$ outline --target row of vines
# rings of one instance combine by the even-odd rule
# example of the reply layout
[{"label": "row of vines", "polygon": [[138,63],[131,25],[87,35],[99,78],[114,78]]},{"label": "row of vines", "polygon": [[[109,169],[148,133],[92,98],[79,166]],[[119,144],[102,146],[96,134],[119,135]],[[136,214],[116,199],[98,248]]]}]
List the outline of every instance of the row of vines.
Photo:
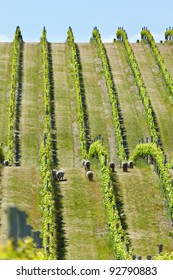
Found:
[{"label": "row of vines", "polygon": [[135,82],[138,88],[139,95],[141,99],[144,106],[147,118],[148,125],[150,130],[150,133],[153,138],[153,141],[157,144],[160,138],[160,135],[159,135],[156,123],[154,116],[155,116],[149,96],[147,92],[146,87],[145,85],[136,59],[132,48],[128,40],[127,34],[125,30],[121,28],[117,30],[116,34],[118,39],[120,39],[124,44],[125,49],[127,54],[130,66],[132,70],[134,76]]},{"label": "row of vines", "polygon": [[69,28],[68,33],[68,41],[70,46],[71,52],[72,61],[74,77],[74,84],[75,90],[77,97],[78,110],[78,114],[80,126],[80,135],[81,147],[82,147],[81,151],[81,155],[90,159],[95,156],[98,156],[101,168],[101,175],[103,196],[106,215],[113,247],[116,259],[131,259],[131,253],[129,253],[129,249],[127,252],[127,246],[129,246],[129,241],[122,227],[120,218],[117,210],[116,205],[113,186],[111,180],[112,182],[110,169],[108,167],[105,163],[105,160],[108,156],[105,149],[100,140],[93,142],[90,146],[88,153],[87,152],[86,145],[85,126],[84,119],[84,115],[81,97],[80,92],[79,67],[77,59],[76,49],[74,39],[73,33],[71,28]]},{"label": "row of vines", "polygon": [[[151,135],[153,139],[153,143],[139,144],[137,145],[130,158],[131,160],[136,161],[136,159],[140,157],[144,157],[148,155],[153,158],[158,170],[158,174],[163,186],[164,194],[171,218],[173,218],[173,194],[172,187],[173,183],[172,178],[169,171],[170,164],[165,162],[164,157],[163,147],[160,146],[159,143],[161,144],[160,136],[158,132],[158,128],[156,122],[154,118],[155,114],[154,114],[150,100],[145,86],[133,51],[128,39],[126,32],[123,28],[119,28],[116,33],[118,39],[120,39],[124,44],[126,52],[128,56],[129,63],[131,67],[137,87],[138,87],[140,97],[141,97],[143,104],[145,108],[146,114]],[[152,47],[153,51],[155,54],[158,63],[169,89],[171,89],[172,82],[167,71],[160,53],[159,52],[152,35],[148,30],[144,28],[141,32],[142,39],[147,39]]]},{"label": "row of vines", "polygon": [[[85,120],[85,111],[83,102],[82,89],[80,78],[80,70],[77,49],[71,27],[69,27],[68,32],[67,42],[70,48],[73,73],[73,78],[77,104],[78,123],[79,127],[81,157],[91,159],[96,155],[99,159],[101,170],[101,176],[104,205],[113,248],[115,254],[115,258],[123,260],[132,258],[132,249],[128,238],[122,226],[115,200],[114,187],[112,183],[112,174],[104,159],[108,157],[106,149],[100,140],[94,141],[88,148]],[[41,169],[41,190],[42,234],[44,253],[44,259],[56,259],[56,243],[55,220],[54,190],[51,173],[52,165],[52,149],[53,151],[51,132],[51,112],[50,83],[50,76],[49,53],[46,29],[44,27],[41,38],[43,71],[44,93],[44,128],[43,139],[40,150],[41,161],[40,165]],[[153,158],[158,167],[159,175],[164,187],[165,194],[172,219],[173,217],[173,183],[169,171],[169,165],[165,164],[163,150],[159,147],[160,139],[151,103],[132,49],[128,40],[126,32],[122,29],[118,29],[117,34],[117,38],[123,41],[139,93],[145,108],[148,123],[151,135],[154,143],[142,144],[137,145],[130,158],[130,160],[136,161],[137,157],[142,157],[149,155]],[[112,112],[118,149],[118,154],[121,163],[125,160],[127,156],[122,133],[123,128],[122,126],[118,98],[105,48],[98,30],[95,27],[92,34],[97,46],[100,59],[101,59],[107,90],[112,108]],[[10,90],[8,137],[8,153],[7,157],[12,164],[14,157],[14,139],[15,105],[15,95],[17,84],[17,71],[20,43],[22,39],[20,28],[16,28],[13,52],[12,71]],[[141,33],[142,37],[146,35],[149,41],[151,39],[150,44],[154,46],[153,40],[150,35],[143,30]],[[5,158],[3,149],[0,145],[0,155],[1,159]],[[168,86],[172,90],[171,80]],[[172,258],[168,254],[167,259]],[[34,256],[37,255],[34,250]]]},{"label": "row of vines", "polygon": [[55,259],[55,228],[55,223],[54,212],[55,214],[54,204],[53,189],[51,173],[52,161],[52,152],[53,146],[52,148],[51,129],[51,115],[50,92],[50,80],[49,71],[48,46],[46,29],[44,27],[42,34],[41,42],[42,44],[43,73],[44,89],[44,139],[41,145],[40,153],[41,155],[41,175],[42,179],[41,192],[42,202],[41,200],[42,216],[42,235],[44,251],[46,259]]},{"label": "row of vines", "polygon": [[164,60],[159,50],[151,33],[148,29],[144,28],[146,29],[143,28],[141,32],[141,38],[147,40],[155,56],[156,60],[158,64],[164,79],[167,87],[171,95],[173,96],[173,81],[168,71],[164,62]]},{"label": "row of vines", "polygon": [[120,163],[121,163],[126,159],[127,155],[127,150],[125,149],[125,145],[122,134],[123,128],[122,120],[120,114],[120,106],[118,101],[118,97],[112,76],[110,66],[104,45],[102,42],[100,34],[98,29],[95,27],[92,33],[97,45],[99,56],[101,60],[104,73],[105,81],[106,79],[106,85],[111,105],[112,109],[113,120],[115,129],[116,139],[118,151],[118,155],[120,159]]},{"label": "row of vines", "polygon": [[15,35],[13,43],[12,63],[11,81],[10,84],[10,92],[9,109],[8,126],[8,130],[7,143],[8,149],[6,157],[9,161],[12,165],[14,161],[14,155],[15,143],[14,136],[15,122],[16,96],[16,91],[18,84],[18,76],[19,58],[19,54],[22,43],[22,37],[20,28],[19,25],[16,29]]}]

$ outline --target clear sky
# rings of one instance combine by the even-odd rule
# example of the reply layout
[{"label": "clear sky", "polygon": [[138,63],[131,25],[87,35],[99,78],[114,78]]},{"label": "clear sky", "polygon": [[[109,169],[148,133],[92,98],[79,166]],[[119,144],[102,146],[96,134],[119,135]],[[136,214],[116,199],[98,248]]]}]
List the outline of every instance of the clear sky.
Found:
[{"label": "clear sky", "polygon": [[141,38],[139,34],[143,26],[146,26],[152,33],[156,41],[159,41],[164,38],[164,32],[169,26],[173,27],[173,0],[166,0],[162,1],[156,0],[130,0],[88,0],[84,1],[80,0],[27,0],[1,0],[0,7],[0,41],[12,41],[13,39],[16,26],[19,25],[21,29],[24,41],[30,41],[32,42],[39,41],[42,33],[43,26],[46,26],[48,42],[66,42],[68,26],[71,26],[73,31],[76,42],[89,42],[92,35],[93,26],[97,26],[100,32],[103,42],[112,41],[119,26],[125,29],[131,42]]}]

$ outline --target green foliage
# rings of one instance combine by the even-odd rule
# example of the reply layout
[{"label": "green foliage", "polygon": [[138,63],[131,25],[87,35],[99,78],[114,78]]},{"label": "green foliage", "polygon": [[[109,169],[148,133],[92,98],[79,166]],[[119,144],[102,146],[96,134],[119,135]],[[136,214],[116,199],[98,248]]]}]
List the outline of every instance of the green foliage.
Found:
[{"label": "green foliage", "polygon": [[1,245],[0,248],[0,260],[42,260],[44,259],[44,255],[41,249],[36,249],[34,246],[33,239],[28,237],[24,239],[21,239],[18,243],[18,244],[17,248],[15,248],[12,241],[10,239],[7,244],[8,245]]},{"label": "green foliage", "polygon": [[173,260],[173,252],[169,253],[162,253],[157,255],[152,258],[154,260]]},{"label": "green foliage", "polygon": [[149,155],[153,158],[156,165],[157,165],[158,171],[159,176],[162,182],[165,194],[165,197],[167,201],[171,216],[173,219],[173,193],[172,182],[172,178],[169,171],[169,165],[165,164],[164,163],[164,156],[163,152],[160,147],[157,147],[157,145],[153,143],[146,143],[144,144],[138,144],[135,149],[131,156],[131,160],[135,161],[138,159],[137,158]]},{"label": "green foliage", "polygon": [[42,199],[41,203],[42,215],[42,235],[43,243],[45,258],[48,259],[56,259],[55,252],[55,236],[54,232],[55,230],[54,211],[55,213],[54,204],[53,189],[51,176],[52,156],[52,151],[51,128],[51,121],[50,86],[49,66],[48,51],[48,44],[46,36],[47,35],[45,27],[44,27],[41,40],[42,46],[43,71],[44,87],[44,140],[41,145],[40,151],[41,161],[41,170],[42,182],[41,191]]},{"label": "green foliage", "polygon": [[99,140],[92,143],[89,150],[88,157],[91,158],[97,155],[100,163],[101,169],[102,188],[104,201],[105,210],[106,212],[107,222],[109,226],[109,229],[115,255],[117,260],[131,259],[132,255],[132,252],[127,253],[126,248],[126,244],[130,243],[129,242],[127,237],[122,227],[121,222],[116,205],[114,190],[113,186],[111,182],[111,173],[109,167],[104,164],[105,162],[105,155],[107,158],[106,148],[102,145],[100,140]]},{"label": "green foliage", "polygon": [[[152,35],[149,30],[145,29],[142,29],[141,34],[141,38],[143,39],[147,39],[148,42],[154,54],[159,67],[161,71],[163,77],[165,81],[167,87],[171,95],[173,96],[173,81],[168,71],[164,62],[164,60],[158,48]],[[170,32],[172,30],[168,30],[170,34]],[[173,34],[173,31],[172,32]]]},{"label": "green foliage", "polygon": [[123,139],[121,131],[122,131],[122,126],[120,120],[120,113],[119,115],[120,108],[118,100],[118,96],[116,92],[115,86],[113,80],[110,67],[109,62],[104,45],[102,42],[101,37],[97,28],[94,28],[93,33],[93,37],[95,40],[97,44],[99,56],[101,60],[104,74],[106,82],[106,85],[112,109],[113,120],[115,129],[117,145],[118,147],[118,154],[120,159],[120,163],[124,161],[126,157],[126,153],[124,147]]},{"label": "green foliage", "polygon": [[0,146],[0,162],[1,164],[4,160],[5,159],[4,150],[1,144]]},{"label": "green foliage", "polygon": [[8,146],[7,159],[11,162],[9,163],[13,163],[14,159],[14,136],[15,116],[15,94],[17,86],[18,80],[18,67],[19,53],[22,41],[22,39],[20,27],[18,27],[16,28],[15,37],[13,43],[12,63],[11,79],[10,86],[10,95],[9,108],[8,127],[8,134],[7,138]]},{"label": "green foliage", "polygon": [[77,103],[77,109],[78,119],[80,138],[80,147],[82,158],[86,158],[87,149],[86,132],[85,127],[85,123],[84,119],[85,119],[83,102],[82,99],[82,93],[80,81],[80,74],[79,65],[77,57],[77,51],[76,46],[74,40],[74,36],[71,27],[69,27],[67,34],[68,34],[67,41],[70,47],[72,64],[73,70],[74,83],[74,87],[76,95]]},{"label": "green foliage", "polygon": [[165,40],[169,40],[169,37],[173,37],[173,29],[167,29],[165,32]]},{"label": "green foliage", "polygon": [[156,143],[159,139],[159,135],[156,128],[154,117],[155,114],[154,113],[151,102],[144,83],[142,76],[140,72],[139,67],[137,62],[132,48],[128,40],[127,34],[126,33],[124,29],[118,29],[116,33],[118,39],[120,39],[124,44],[126,52],[128,56],[129,63],[133,73],[136,84],[138,88],[139,95],[142,101],[143,105],[144,106],[147,119],[147,121],[150,131],[151,136],[153,136],[153,141]]}]

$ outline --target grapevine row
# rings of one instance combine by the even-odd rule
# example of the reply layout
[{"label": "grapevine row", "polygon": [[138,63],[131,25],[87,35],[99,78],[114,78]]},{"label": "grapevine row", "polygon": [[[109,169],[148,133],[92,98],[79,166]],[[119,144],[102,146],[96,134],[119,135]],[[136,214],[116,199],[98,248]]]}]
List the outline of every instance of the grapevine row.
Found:
[{"label": "grapevine row", "polygon": [[41,168],[42,184],[41,189],[42,199],[41,203],[42,213],[42,233],[43,245],[46,259],[55,259],[55,227],[54,214],[55,212],[54,205],[53,188],[51,175],[52,155],[52,150],[51,127],[51,117],[50,94],[50,80],[49,71],[48,48],[48,44],[46,36],[47,36],[46,30],[44,27],[42,34],[41,42],[42,44],[42,58],[43,68],[44,90],[44,139],[41,145],[40,153],[41,155]]},{"label": "grapevine row", "polygon": [[156,147],[158,146],[154,143],[147,143],[143,144],[138,144],[133,152],[131,156],[131,160],[135,161],[138,157],[142,157],[148,155],[150,155],[154,160],[158,169],[158,173],[163,185],[165,196],[168,206],[171,216],[172,219],[173,217],[173,183],[172,178],[169,171],[169,165],[164,163],[164,156],[163,152],[160,147]]},{"label": "grapevine row", "polygon": [[111,236],[113,242],[113,246],[116,257],[118,259],[130,258],[128,253],[126,251],[126,245],[128,242],[121,225],[121,223],[116,206],[116,204],[112,184],[108,189],[108,183],[111,182],[111,176],[110,171],[108,167],[104,165],[104,159],[107,155],[104,146],[102,146],[100,141],[93,142],[90,147],[87,153],[87,145],[85,129],[84,112],[82,101],[81,88],[80,80],[79,75],[79,64],[77,60],[77,54],[74,39],[73,33],[71,28],[69,28],[67,42],[69,43],[71,51],[73,71],[74,75],[74,86],[77,98],[78,118],[80,130],[81,153],[84,158],[91,158],[97,154],[100,162],[101,167],[102,185],[104,201],[105,208]]},{"label": "grapevine row", "polygon": [[120,39],[124,44],[126,52],[128,56],[130,66],[132,70],[139,93],[140,96],[145,109],[148,124],[150,131],[151,136],[153,137],[153,141],[156,143],[158,143],[160,141],[159,136],[159,134],[157,130],[156,122],[154,118],[154,113],[149,96],[148,95],[145,85],[143,81],[142,76],[139,69],[138,64],[135,57],[133,50],[128,40],[128,38],[125,30],[121,28],[119,28],[116,33],[118,39]]},{"label": "grapevine row", "polygon": [[169,27],[169,29],[167,28],[165,32],[165,40],[171,40],[172,42],[173,36],[173,28]]},{"label": "grapevine row", "polygon": [[113,120],[115,129],[117,145],[118,147],[118,153],[120,160],[121,163],[126,159],[127,155],[127,153],[125,149],[124,144],[122,132],[123,128],[121,123],[120,120],[120,108],[116,91],[112,76],[109,62],[104,45],[103,45],[99,31],[96,26],[95,27],[92,34],[97,44],[100,59],[101,59],[103,69],[106,82],[106,85],[110,101],[112,108]]},{"label": "grapevine row", "polygon": [[20,49],[22,42],[22,38],[21,31],[19,26],[17,26],[13,43],[12,63],[11,81],[10,84],[10,95],[9,108],[8,127],[7,145],[8,147],[7,158],[12,165],[14,161],[14,148],[15,142],[14,137],[15,117],[15,113],[16,101],[15,103],[16,97],[16,92],[18,81],[18,69],[19,55]]},{"label": "grapevine row", "polygon": [[101,169],[102,188],[103,194],[104,204],[106,213],[107,221],[109,228],[111,239],[113,246],[113,248],[116,258],[120,260],[131,259],[132,253],[129,246],[129,241],[122,227],[122,226],[118,211],[116,207],[116,203],[115,199],[114,190],[112,183],[110,168],[109,167],[105,165],[105,156],[107,159],[107,155],[105,147],[102,144],[100,140],[96,140],[98,141],[93,142],[90,147],[88,157],[91,158],[96,155],[97,155],[100,163]]},{"label": "grapevine row", "polygon": [[163,77],[171,95],[173,96],[173,81],[168,71],[167,70],[166,66],[164,62],[164,60],[158,48],[152,35],[149,30],[145,28],[145,29],[143,28],[141,32],[141,39],[147,39],[148,42],[155,56],[157,62],[161,71]]},{"label": "grapevine row", "polygon": [[78,58],[76,45],[74,41],[74,36],[71,27],[68,28],[67,35],[68,33],[67,41],[70,47],[72,64],[73,70],[74,83],[74,87],[76,95],[77,101],[77,109],[78,119],[80,138],[80,148],[82,157],[85,158],[87,157],[87,136],[85,124],[85,120],[84,107],[82,95],[82,90],[80,82],[80,74]]}]

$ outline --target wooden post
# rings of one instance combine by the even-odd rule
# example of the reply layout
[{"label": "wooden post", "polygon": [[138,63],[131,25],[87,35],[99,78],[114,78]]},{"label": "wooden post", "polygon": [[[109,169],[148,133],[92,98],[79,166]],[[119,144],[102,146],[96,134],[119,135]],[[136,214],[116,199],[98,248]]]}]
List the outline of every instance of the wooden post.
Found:
[{"label": "wooden post", "polygon": [[163,245],[162,244],[158,244],[158,252],[159,254],[162,253],[163,249]]},{"label": "wooden post", "polygon": [[164,165],[166,165],[167,161],[167,157],[165,153],[164,158]]},{"label": "wooden post", "polygon": [[45,164],[47,164],[47,156],[45,154]]},{"label": "wooden post", "polygon": [[104,160],[104,165],[107,166],[107,155],[105,155]]},{"label": "wooden post", "polygon": [[46,133],[44,133],[44,148],[46,145],[47,136]]},{"label": "wooden post", "polygon": [[126,245],[126,251],[129,252],[129,244],[128,243],[124,244]]}]

